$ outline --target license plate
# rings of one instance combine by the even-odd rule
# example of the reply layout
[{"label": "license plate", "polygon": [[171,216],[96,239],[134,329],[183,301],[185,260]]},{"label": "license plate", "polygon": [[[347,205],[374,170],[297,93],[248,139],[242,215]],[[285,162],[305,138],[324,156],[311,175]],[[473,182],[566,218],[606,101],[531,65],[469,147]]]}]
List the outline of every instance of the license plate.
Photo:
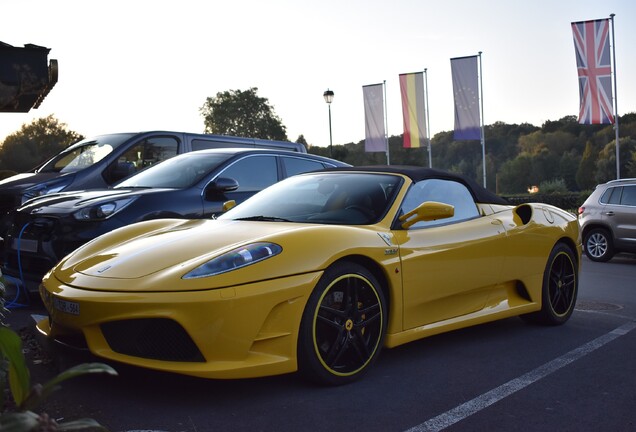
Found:
[{"label": "license plate", "polygon": [[57,310],[66,313],[78,316],[80,315],[80,307],[79,303],[60,299],[56,297],[53,297],[53,307]]},{"label": "license plate", "polygon": [[13,239],[12,245],[12,249],[26,252],[30,252],[34,253],[38,251],[38,240],[23,239],[17,240],[19,239]]}]

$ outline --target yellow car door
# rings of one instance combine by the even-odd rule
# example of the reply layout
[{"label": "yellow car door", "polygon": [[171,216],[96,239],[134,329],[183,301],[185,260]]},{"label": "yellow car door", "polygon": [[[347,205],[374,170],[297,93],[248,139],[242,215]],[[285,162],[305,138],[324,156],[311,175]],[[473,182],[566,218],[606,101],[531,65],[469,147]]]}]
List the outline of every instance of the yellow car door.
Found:
[{"label": "yellow car door", "polygon": [[505,255],[506,231],[499,219],[480,215],[470,193],[464,185],[453,181],[434,179],[428,179],[414,185],[405,197],[402,212],[407,213],[422,202],[434,201],[452,205],[454,209],[453,217],[424,222],[419,222],[410,227],[394,230],[394,240],[399,245],[403,282],[403,329],[408,329],[468,314],[483,308],[493,287],[499,283]]}]

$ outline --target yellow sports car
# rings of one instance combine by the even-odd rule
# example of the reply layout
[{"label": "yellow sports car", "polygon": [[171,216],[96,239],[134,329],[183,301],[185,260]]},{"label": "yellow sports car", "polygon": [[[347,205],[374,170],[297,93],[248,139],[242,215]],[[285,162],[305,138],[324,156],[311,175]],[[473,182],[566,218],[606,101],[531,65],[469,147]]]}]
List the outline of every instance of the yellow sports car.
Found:
[{"label": "yellow sports car", "polygon": [[454,329],[518,315],[529,320],[552,325],[566,322],[575,308],[582,245],[576,216],[547,204],[524,204],[514,207],[463,176],[417,167],[360,167],[329,170],[299,175],[275,184],[214,220],[159,219],[135,224],[104,234],[67,256],[44,277],[40,292],[50,315],[38,323],[39,330],[57,341],[87,348],[96,356],[137,366],[209,378],[246,378],[299,371],[326,384],[342,384],[355,380],[367,371],[381,350]]}]

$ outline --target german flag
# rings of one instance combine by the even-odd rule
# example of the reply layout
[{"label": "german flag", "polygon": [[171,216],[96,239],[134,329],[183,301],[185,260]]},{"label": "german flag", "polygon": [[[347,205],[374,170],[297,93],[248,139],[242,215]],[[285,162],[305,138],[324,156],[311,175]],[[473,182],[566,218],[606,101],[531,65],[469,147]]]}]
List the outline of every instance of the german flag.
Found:
[{"label": "german flag", "polygon": [[414,73],[400,74],[399,76],[402,105],[404,133],[403,136],[403,146],[406,148],[418,148],[423,146],[427,135],[426,132],[424,92],[423,72]]}]

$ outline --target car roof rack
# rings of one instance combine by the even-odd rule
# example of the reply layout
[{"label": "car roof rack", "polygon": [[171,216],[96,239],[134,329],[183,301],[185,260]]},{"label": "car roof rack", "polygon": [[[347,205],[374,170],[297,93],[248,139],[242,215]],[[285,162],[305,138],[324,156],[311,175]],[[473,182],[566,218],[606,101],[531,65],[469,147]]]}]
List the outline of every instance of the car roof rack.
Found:
[{"label": "car roof rack", "polygon": [[611,180],[607,182],[608,184],[613,183],[619,183],[623,182],[636,181],[636,178],[621,178],[623,179],[619,179]]}]

